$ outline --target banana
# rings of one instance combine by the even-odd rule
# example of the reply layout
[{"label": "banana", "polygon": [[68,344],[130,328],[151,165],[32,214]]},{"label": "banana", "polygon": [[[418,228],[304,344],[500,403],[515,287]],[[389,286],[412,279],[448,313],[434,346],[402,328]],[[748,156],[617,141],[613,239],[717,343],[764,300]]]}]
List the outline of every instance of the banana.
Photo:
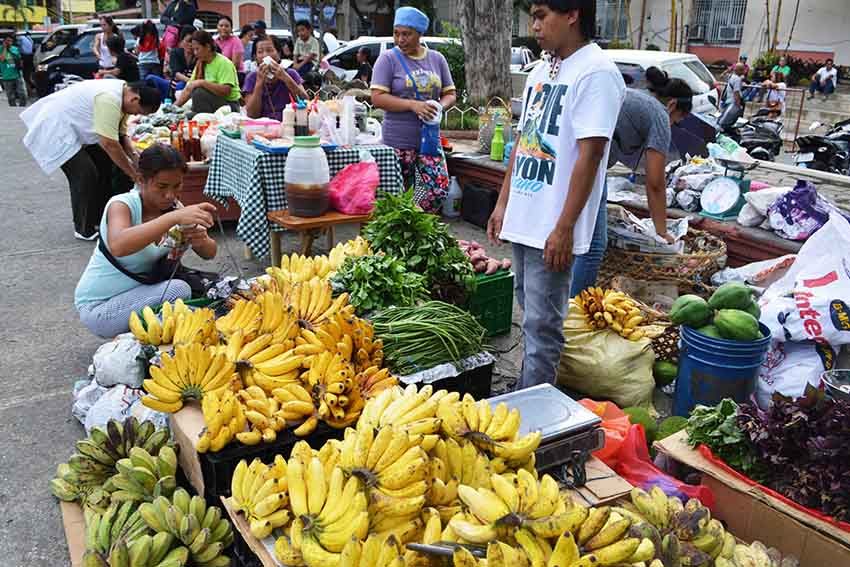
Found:
[{"label": "banana", "polygon": [[500,519],[507,515],[512,511],[496,493],[486,489],[480,489],[476,490],[466,485],[460,485],[458,488],[458,495],[463,503],[469,508],[470,512],[483,521],[489,523],[495,523]]},{"label": "banana", "polygon": [[611,512],[611,508],[606,506],[592,508],[589,512],[587,519],[582,523],[577,535],[577,543],[582,546],[600,531],[606,523]]},{"label": "banana", "polygon": [[[529,529],[539,537],[549,538],[556,537],[565,532],[576,533],[579,527],[584,527],[589,513],[588,509],[582,506],[577,505],[562,514],[548,517],[524,521],[523,525]],[[576,534],[580,536],[580,531]]]},{"label": "banana", "polygon": [[599,565],[612,565],[626,561],[636,552],[640,544],[641,540],[634,538],[627,538],[602,548],[595,550],[592,554],[597,560]]},{"label": "banana", "polygon": [[647,562],[652,560],[655,556],[656,548],[652,541],[648,538],[642,538],[634,554],[626,561],[630,563]]},{"label": "banana", "polygon": [[548,562],[548,567],[560,567],[569,566],[579,559],[579,549],[571,532],[565,532],[559,535],[552,554]]},{"label": "banana", "polygon": [[524,529],[521,529],[516,532],[515,537],[517,541],[525,552],[528,557],[532,567],[546,567],[547,562],[544,549],[542,545],[543,541],[534,536],[532,533]]},{"label": "banana", "polygon": [[448,523],[452,530],[462,539],[474,543],[487,543],[497,539],[498,534],[495,528],[490,525],[485,525],[475,524],[455,517]]},{"label": "banana", "polygon": [[294,457],[289,460],[287,468],[287,479],[290,503],[291,508],[294,514],[299,517],[308,513],[307,488],[304,475],[304,467],[300,459]]},{"label": "banana", "polygon": [[459,546],[454,549],[452,559],[453,567],[478,567],[478,560],[465,547]]},{"label": "banana", "polygon": [[584,543],[584,549],[591,551],[605,547],[619,541],[628,530],[631,525],[631,521],[626,518],[614,521],[605,526],[594,536]]}]

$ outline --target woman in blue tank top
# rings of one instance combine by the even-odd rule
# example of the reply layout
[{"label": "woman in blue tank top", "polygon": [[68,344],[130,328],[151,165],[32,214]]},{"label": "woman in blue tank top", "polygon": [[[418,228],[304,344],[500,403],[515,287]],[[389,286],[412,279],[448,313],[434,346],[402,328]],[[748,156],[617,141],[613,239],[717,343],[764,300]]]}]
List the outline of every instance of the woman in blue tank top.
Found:
[{"label": "woman in blue tank top", "polygon": [[198,255],[205,259],[213,259],[217,250],[216,242],[206,232],[214,223],[215,206],[208,202],[176,209],[182,186],[186,165],[180,153],[170,146],[154,144],[141,154],[138,165],[143,182],[130,192],[113,197],[107,204],[100,226],[100,236],[111,260],[100,246],[96,247],[75,291],[75,301],[82,323],[95,334],[104,337],[111,337],[127,331],[130,313],[162,302],[191,298],[190,285],[181,280],[166,281],[146,286],[124,272],[142,276],[151,274],[155,266],[172,248],[158,245],[173,227],[180,225],[184,238]]}]

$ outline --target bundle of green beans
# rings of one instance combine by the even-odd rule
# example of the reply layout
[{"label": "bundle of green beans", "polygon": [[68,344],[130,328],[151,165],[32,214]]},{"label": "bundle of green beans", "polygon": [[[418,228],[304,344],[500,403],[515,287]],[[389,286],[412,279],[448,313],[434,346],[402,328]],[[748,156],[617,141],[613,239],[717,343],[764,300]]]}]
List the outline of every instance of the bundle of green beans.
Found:
[{"label": "bundle of green beans", "polygon": [[372,320],[376,337],[382,339],[385,359],[392,370],[401,375],[407,375],[448,362],[457,362],[467,357],[481,352],[485,330],[471,314],[453,305],[438,301],[430,301],[415,306],[405,307],[393,306],[377,314]]}]

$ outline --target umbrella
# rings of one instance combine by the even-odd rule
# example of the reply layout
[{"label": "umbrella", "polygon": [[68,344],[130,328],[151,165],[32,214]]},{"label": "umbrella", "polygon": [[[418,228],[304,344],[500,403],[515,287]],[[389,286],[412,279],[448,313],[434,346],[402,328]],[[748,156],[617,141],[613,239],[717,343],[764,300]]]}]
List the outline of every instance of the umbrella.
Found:
[{"label": "umbrella", "polygon": [[677,124],[671,126],[671,142],[672,150],[682,158],[686,155],[707,157],[709,155],[707,144],[715,141],[717,132],[714,119],[697,113],[690,113]]}]

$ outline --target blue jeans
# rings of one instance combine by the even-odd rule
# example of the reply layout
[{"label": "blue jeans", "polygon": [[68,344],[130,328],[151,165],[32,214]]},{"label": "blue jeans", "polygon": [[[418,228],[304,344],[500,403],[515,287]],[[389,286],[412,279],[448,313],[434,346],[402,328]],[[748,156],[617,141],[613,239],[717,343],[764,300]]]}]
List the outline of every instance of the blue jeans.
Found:
[{"label": "blue jeans", "polygon": [[573,259],[571,279],[570,297],[575,297],[583,290],[596,284],[600,266],[607,247],[607,179],[606,181],[596,220],[590,248],[585,254],[577,255]]},{"label": "blue jeans", "polygon": [[[163,100],[171,97],[171,82],[170,80],[157,75],[148,75],[145,80],[145,83],[150,86],[154,87],[158,89]],[[174,84],[174,91],[181,90],[185,87],[185,82],[181,81],[176,81]]]},{"label": "blue jeans", "polygon": [[543,259],[543,250],[513,243],[513,267],[515,274],[515,289],[519,305],[523,311],[522,325],[524,344],[524,355],[521,374],[516,387],[517,391],[542,383],[555,384],[560,356],[564,345],[563,324],[568,309],[570,282],[570,272],[553,272],[548,270]]},{"label": "blue jeans", "polygon": [[832,80],[827,80],[825,85],[821,85],[820,81],[816,80],[810,83],[809,91],[812,96],[816,91],[820,92],[827,96],[833,93],[835,89],[835,86]]}]

